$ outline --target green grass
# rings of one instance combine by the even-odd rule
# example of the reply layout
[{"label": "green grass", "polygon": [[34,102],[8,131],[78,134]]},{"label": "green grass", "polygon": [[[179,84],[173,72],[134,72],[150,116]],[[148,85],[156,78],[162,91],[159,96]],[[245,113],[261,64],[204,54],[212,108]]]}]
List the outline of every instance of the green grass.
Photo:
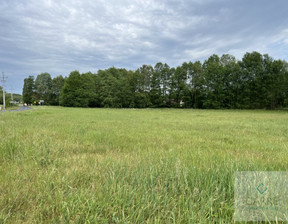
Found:
[{"label": "green grass", "polygon": [[260,170],[267,171],[286,171],[288,166],[288,111],[254,111],[208,110],[146,109],[141,110],[127,109],[86,109],[47,107],[39,107],[28,111],[8,113],[0,113],[0,223],[229,223],[233,222],[234,202],[234,171]]},{"label": "green grass", "polygon": [[[11,106],[6,106],[5,110],[15,110],[19,109],[19,106],[15,105]],[[0,105],[1,109],[2,111],[3,109],[3,105]]]}]

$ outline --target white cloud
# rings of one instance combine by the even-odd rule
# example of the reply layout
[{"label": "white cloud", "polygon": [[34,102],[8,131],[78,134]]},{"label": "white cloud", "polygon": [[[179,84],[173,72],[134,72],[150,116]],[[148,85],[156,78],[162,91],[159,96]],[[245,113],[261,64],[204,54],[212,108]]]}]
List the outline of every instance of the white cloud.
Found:
[{"label": "white cloud", "polygon": [[274,43],[278,43],[280,42],[286,45],[288,45],[288,25],[287,28],[282,30],[282,31],[278,33],[273,37],[272,42]]}]

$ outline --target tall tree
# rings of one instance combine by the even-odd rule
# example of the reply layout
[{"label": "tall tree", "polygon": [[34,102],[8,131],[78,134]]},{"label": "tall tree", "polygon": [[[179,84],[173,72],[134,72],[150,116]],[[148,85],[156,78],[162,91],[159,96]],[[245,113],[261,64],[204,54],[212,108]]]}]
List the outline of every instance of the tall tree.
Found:
[{"label": "tall tree", "polygon": [[60,95],[62,87],[64,86],[65,80],[62,75],[56,76],[58,77],[53,78],[52,83],[50,99],[49,101],[51,105],[60,105]]},{"label": "tall tree", "polygon": [[284,62],[280,60],[274,60],[267,55],[264,55],[265,74],[265,78],[263,81],[263,88],[265,88],[266,95],[262,97],[266,98],[265,103],[266,103],[265,107],[267,108],[274,109],[285,106],[285,100],[286,94],[285,94],[287,87],[285,82],[287,71]]},{"label": "tall tree", "polygon": [[161,87],[161,76],[163,65],[162,63],[157,63],[154,68],[153,71],[151,79],[151,87],[150,92],[149,94],[151,103],[153,106],[154,107],[160,107],[163,105],[163,101]]},{"label": "tall tree", "polygon": [[139,73],[139,71],[137,70],[134,72],[135,88],[134,103],[135,107],[140,108],[145,108],[151,106],[151,102],[149,96],[149,92],[145,90],[143,83],[144,78],[143,74]]},{"label": "tall tree", "polygon": [[143,65],[138,69],[136,70],[137,76],[137,80],[138,80],[137,84],[135,100],[137,101],[137,105],[139,105],[139,107],[151,107],[152,105],[150,98],[150,94],[152,82],[152,79],[154,71],[153,67],[150,65]]},{"label": "tall tree", "polygon": [[96,94],[95,83],[94,74],[90,73],[92,72],[86,72],[88,73],[83,73],[81,76],[81,84],[78,89],[79,92],[78,92],[80,100],[82,100],[82,107],[89,107],[93,106],[97,104],[97,99]]},{"label": "tall tree", "polygon": [[35,90],[34,83],[34,76],[29,76],[29,77],[24,79],[24,83],[22,95],[23,95],[23,102],[28,104],[32,104],[35,99],[35,95],[34,88]]},{"label": "tall tree", "polygon": [[121,92],[121,84],[123,84],[122,80],[122,72],[115,68],[113,67],[106,70],[102,70],[98,71],[98,76],[100,80],[99,87],[99,97],[101,104],[102,107],[122,107]]},{"label": "tall tree", "polygon": [[170,95],[170,100],[172,104],[171,106],[178,107],[180,107],[184,101],[185,96],[187,93],[187,89],[186,91],[187,85],[187,73],[183,67],[182,66],[178,66],[175,70],[171,70],[172,74],[171,78]]},{"label": "tall tree", "polygon": [[154,100],[158,101],[158,107],[161,106],[169,106],[169,102],[168,104],[169,98],[170,84],[171,72],[170,68],[166,63],[164,64],[160,62],[158,62],[154,67],[154,72],[152,77],[152,81],[151,83],[153,87],[153,91],[155,95],[154,96]]},{"label": "tall tree", "polygon": [[221,69],[221,75],[222,77],[220,81],[223,83],[223,91],[222,89],[223,95],[221,108],[236,108],[238,107],[238,103],[239,85],[239,66],[234,56],[227,54],[223,54],[220,59]]},{"label": "tall tree", "polygon": [[203,108],[204,88],[205,88],[204,81],[203,69],[202,65],[200,61],[197,61],[193,63],[189,63],[190,65],[190,71],[192,94],[192,104],[193,108]]},{"label": "tall tree", "polygon": [[49,104],[50,97],[52,85],[52,79],[50,74],[48,73],[41,73],[36,77],[35,84],[35,88],[38,100],[44,100],[45,105],[46,104]]},{"label": "tall tree", "polygon": [[245,86],[243,94],[245,97],[245,101],[244,103],[245,107],[250,108],[263,108],[262,98],[264,95],[262,85],[262,81],[261,81],[264,74],[263,60],[263,56],[259,53],[257,52],[254,52],[250,53],[246,53],[243,57],[241,63],[240,63],[243,75],[243,79],[245,83]]},{"label": "tall tree", "polygon": [[205,61],[203,65],[204,73],[204,77],[205,83],[204,81],[205,89],[205,99],[203,103],[204,108],[213,108],[217,109],[223,107],[225,95],[223,89],[224,91],[223,76],[223,68],[221,65],[219,56],[215,54],[211,56]]},{"label": "tall tree", "polygon": [[153,67],[150,65],[142,65],[138,70],[137,68],[137,72],[141,74],[142,75],[142,79],[140,81],[139,79],[140,83],[140,84],[145,92],[150,92],[151,88],[151,84],[152,78],[154,71]]}]

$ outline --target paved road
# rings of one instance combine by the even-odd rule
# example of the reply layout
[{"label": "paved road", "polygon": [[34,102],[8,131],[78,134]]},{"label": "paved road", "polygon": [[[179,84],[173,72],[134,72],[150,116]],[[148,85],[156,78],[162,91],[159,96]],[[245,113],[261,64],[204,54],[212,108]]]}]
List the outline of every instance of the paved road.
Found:
[{"label": "paved road", "polygon": [[23,106],[19,106],[19,109],[13,110],[5,110],[7,111],[1,110],[0,112],[8,112],[19,111],[23,111],[28,110],[33,108],[31,107],[29,107],[25,106],[27,107]]}]

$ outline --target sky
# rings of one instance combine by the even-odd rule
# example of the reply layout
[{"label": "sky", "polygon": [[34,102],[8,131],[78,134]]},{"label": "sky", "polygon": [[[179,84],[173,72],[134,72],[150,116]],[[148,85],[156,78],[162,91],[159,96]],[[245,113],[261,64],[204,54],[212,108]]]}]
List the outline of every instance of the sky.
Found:
[{"label": "sky", "polygon": [[53,78],[59,75],[68,76],[71,71],[77,70],[81,72],[96,72],[100,69],[106,69],[113,66],[119,68],[123,68],[135,70],[145,63],[153,66],[158,62],[166,63],[171,67],[175,67],[189,61],[203,61],[213,54],[231,54],[240,60],[246,52],[258,51],[263,54],[267,53],[274,58],[288,61],[288,0],[153,0],[20,0],[1,0],[0,7],[0,71],[7,77],[5,86],[8,92],[22,93],[24,79],[31,75],[35,77],[42,72],[49,72]]}]

